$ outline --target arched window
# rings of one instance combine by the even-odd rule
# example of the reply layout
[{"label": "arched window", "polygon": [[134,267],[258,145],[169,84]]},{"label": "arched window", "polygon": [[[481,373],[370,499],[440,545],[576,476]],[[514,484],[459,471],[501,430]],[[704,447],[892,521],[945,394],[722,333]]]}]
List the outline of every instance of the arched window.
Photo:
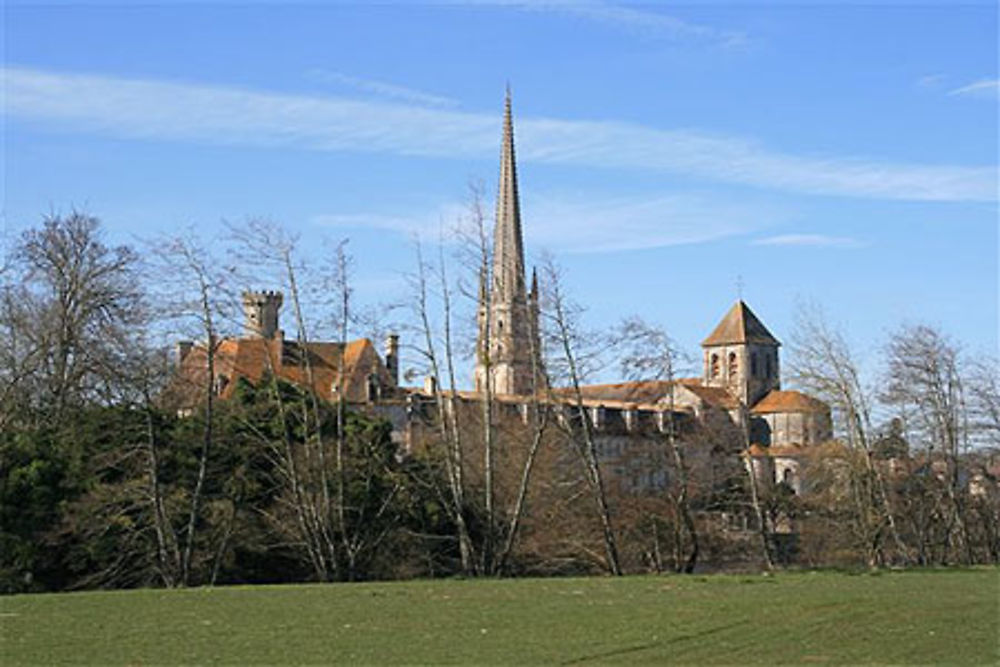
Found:
[{"label": "arched window", "polygon": [[772,357],[769,354],[765,359],[766,373],[766,377],[769,378],[773,377]]},{"label": "arched window", "polygon": [[712,354],[710,358],[710,377],[715,378],[719,377],[720,370],[719,365],[719,356],[716,354]]},{"label": "arched window", "polygon": [[728,375],[730,380],[735,380],[738,375],[738,371],[737,356],[735,352],[730,352],[728,356]]},{"label": "arched window", "polygon": [[750,357],[751,361],[751,377],[758,377],[758,357],[756,352],[752,352]]}]

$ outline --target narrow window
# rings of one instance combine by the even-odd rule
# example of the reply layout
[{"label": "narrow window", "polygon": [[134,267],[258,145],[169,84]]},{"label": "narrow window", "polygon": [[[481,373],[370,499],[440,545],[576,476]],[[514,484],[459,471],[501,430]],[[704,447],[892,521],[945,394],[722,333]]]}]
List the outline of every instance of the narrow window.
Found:
[{"label": "narrow window", "polygon": [[794,471],[790,468],[785,468],[783,472],[783,477],[782,481],[794,494],[795,490],[795,475]]},{"label": "narrow window", "polygon": [[751,352],[751,377],[758,377],[758,357],[756,352]]},{"label": "narrow window", "polygon": [[738,372],[737,357],[735,352],[730,352],[728,358],[728,367],[729,379],[733,380],[737,379]]},{"label": "narrow window", "polygon": [[712,354],[710,358],[710,378],[717,378],[719,375],[719,358],[717,354]]}]

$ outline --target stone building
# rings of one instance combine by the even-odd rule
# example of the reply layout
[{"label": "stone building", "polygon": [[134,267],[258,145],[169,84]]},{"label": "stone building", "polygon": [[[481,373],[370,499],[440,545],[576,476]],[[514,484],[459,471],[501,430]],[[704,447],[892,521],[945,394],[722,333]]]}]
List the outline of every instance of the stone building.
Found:
[{"label": "stone building", "polygon": [[[268,375],[313,389],[323,400],[336,401],[341,394],[346,402],[353,404],[374,403],[399,398],[398,376],[399,341],[396,335],[389,335],[385,341],[384,356],[380,356],[373,343],[365,338],[344,343],[288,340],[279,326],[279,315],[283,299],[282,293],[273,291],[256,291],[243,293],[244,335],[222,338],[214,342],[212,390],[216,396],[224,400],[231,397],[240,378],[256,384]],[[182,411],[188,411],[202,399],[209,385],[209,348],[206,342],[181,341],[177,345],[177,371],[167,391],[167,398]]]},{"label": "stone building", "polygon": [[[663,432],[667,423],[696,423],[717,436],[719,445],[705,449],[718,455],[737,446],[764,482],[785,483],[800,491],[800,461],[812,446],[830,439],[832,428],[829,406],[798,391],[781,391],[779,342],[746,303],[739,299],[702,343],[703,369],[701,378],[582,386],[580,395],[604,460],[612,471],[623,471],[623,456],[641,433]],[[527,397],[543,390],[538,331],[538,283],[533,272],[530,293],[527,289],[510,94],[508,90],[504,110],[499,183],[494,234],[493,263],[490,271],[483,271],[478,316],[479,332],[474,380],[475,391],[463,398],[470,401],[488,388],[508,402],[517,403],[517,396]],[[570,406],[577,401],[573,391],[554,389],[545,392],[545,401]]]},{"label": "stone building", "polygon": [[[663,486],[665,480],[647,460],[650,450],[636,443],[670,433],[692,434],[696,429],[706,441],[691,456],[734,458],[741,453],[764,483],[786,482],[797,491],[801,489],[800,463],[810,448],[831,438],[830,407],[800,392],[781,390],[779,342],[744,301],[737,301],[702,343],[702,377],[581,386],[579,407],[575,392],[546,386],[539,333],[539,284],[533,271],[530,288],[526,276],[510,91],[504,104],[499,179],[491,265],[481,268],[473,390],[446,395],[449,404],[479,402],[488,390],[498,405],[497,413],[527,422],[528,405],[541,403],[554,410],[560,421],[577,419],[582,406],[604,465],[624,486],[638,490]],[[351,405],[388,417],[394,424],[394,438],[405,447],[411,447],[433,416],[426,406],[441,393],[433,381],[422,388],[399,387],[399,339],[388,337],[383,358],[367,338],[344,343],[287,341],[279,325],[282,294],[264,291],[243,294],[246,335],[219,340],[215,348],[213,391],[223,399],[230,397],[237,377],[257,382],[268,373],[314,389],[321,398],[333,401],[341,395]],[[178,378],[173,387],[190,404],[207,386],[207,344],[178,343]]]}]

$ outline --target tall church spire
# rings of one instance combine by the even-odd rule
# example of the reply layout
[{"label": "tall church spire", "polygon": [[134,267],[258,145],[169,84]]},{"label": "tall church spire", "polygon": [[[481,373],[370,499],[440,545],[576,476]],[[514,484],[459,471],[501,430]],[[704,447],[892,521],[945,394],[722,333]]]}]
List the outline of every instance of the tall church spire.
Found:
[{"label": "tall church spire", "polygon": [[533,374],[540,374],[537,299],[537,286],[533,285],[531,297],[526,292],[525,268],[516,165],[510,91],[509,85],[505,97],[496,215],[488,290],[483,275],[480,283],[479,332],[475,381],[477,392],[489,389],[498,394],[525,394],[534,392],[539,385],[533,381]]},{"label": "tall church spire", "polygon": [[493,297],[506,301],[525,296],[525,275],[523,245],[516,165],[510,89],[508,84],[505,98],[498,192],[494,236],[492,283]]}]

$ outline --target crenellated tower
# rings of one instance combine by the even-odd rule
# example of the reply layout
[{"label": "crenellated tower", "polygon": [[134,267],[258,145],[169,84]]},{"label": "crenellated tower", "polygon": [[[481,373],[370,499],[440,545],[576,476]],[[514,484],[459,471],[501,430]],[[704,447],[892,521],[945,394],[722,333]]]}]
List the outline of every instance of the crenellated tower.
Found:
[{"label": "crenellated tower", "polygon": [[505,101],[498,191],[491,266],[481,268],[478,319],[479,331],[475,372],[476,391],[486,391],[488,380],[495,394],[531,394],[538,386],[532,376],[535,371],[541,378],[540,359],[540,338],[538,334],[538,298],[537,279],[533,273],[531,292],[526,289],[524,252],[517,180],[510,92],[508,88]]},{"label": "crenellated tower", "polygon": [[245,321],[244,328],[248,337],[271,339],[280,332],[278,316],[283,300],[283,296],[281,292],[266,290],[262,291],[246,291],[241,295]]}]

